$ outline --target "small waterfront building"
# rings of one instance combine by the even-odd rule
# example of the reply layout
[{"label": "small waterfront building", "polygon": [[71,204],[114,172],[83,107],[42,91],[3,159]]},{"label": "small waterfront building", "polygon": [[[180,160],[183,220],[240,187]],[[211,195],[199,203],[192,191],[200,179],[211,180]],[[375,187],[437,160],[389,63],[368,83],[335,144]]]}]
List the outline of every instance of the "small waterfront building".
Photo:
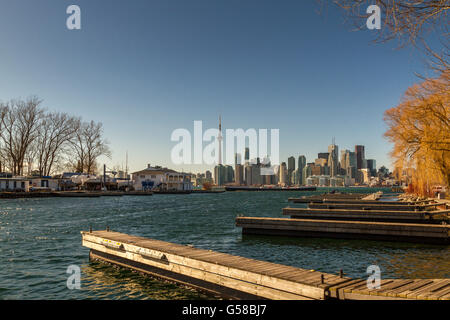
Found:
[{"label": "small waterfront building", "polygon": [[12,192],[16,191],[23,192],[28,192],[29,190],[30,184],[29,180],[23,177],[14,177],[10,178],[0,178],[0,191],[5,192]]},{"label": "small waterfront building", "polygon": [[190,174],[183,173],[177,172],[177,171],[159,166],[151,167],[149,164],[146,169],[132,173],[133,186],[135,190],[140,191],[150,190],[154,188],[158,188],[165,191],[188,191],[193,189],[193,185],[191,181],[191,177]]},{"label": "small waterfront building", "polygon": [[30,179],[30,188],[38,190],[39,189],[47,189],[53,191],[58,191],[59,189],[59,185],[60,179],[56,179],[49,177],[34,177]]}]

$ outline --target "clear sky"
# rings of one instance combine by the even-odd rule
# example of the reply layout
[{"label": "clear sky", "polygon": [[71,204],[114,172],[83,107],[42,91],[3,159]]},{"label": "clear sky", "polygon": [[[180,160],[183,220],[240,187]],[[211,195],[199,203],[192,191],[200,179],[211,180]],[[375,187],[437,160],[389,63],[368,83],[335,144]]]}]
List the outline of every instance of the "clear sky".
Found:
[{"label": "clear sky", "polygon": [[[171,132],[179,127],[193,131],[193,120],[202,120],[204,129],[218,126],[218,114],[222,115],[223,128],[280,128],[280,159],[285,162],[288,156],[306,155],[308,162],[314,161],[318,152],[325,152],[333,137],[340,149],[353,149],[356,144],[366,145],[366,158],[376,158],[377,166],[390,165],[389,153],[391,146],[383,137],[384,130],[383,111],[398,104],[406,88],[419,80],[414,72],[425,72],[423,60],[412,48],[396,49],[396,43],[375,44],[371,42],[378,31],[372,30],[352,31],[353,25],[345,19],[343,12],[330,3],[320,15],[316,1],[280,0],[139,0],[125,1],[97,0],[78,1],[52,0],[0,0],[0,101],[36,95],[43,99],[45,107],[102,122],[113,153],[111,159],[99,159],[109,166],[125,164],[125,155],[128,150],[130,171],[142,169],[149,163],[198,172],[210,168],[206,166],[173,166],[169,154],[175,143],[170,141]],[[75,3],[81,7],[81,30],[67,30],[66,25],[66,7]]]}]

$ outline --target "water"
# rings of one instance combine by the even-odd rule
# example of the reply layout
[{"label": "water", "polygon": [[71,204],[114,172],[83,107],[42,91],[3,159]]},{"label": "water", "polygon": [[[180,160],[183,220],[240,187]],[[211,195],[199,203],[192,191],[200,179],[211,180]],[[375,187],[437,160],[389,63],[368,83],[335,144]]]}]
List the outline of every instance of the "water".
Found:
[{"label": "water", "polygon": [[[242,256],[331,273],[337,273],[341,268],[350,277],[366,277],[366,267],[373,264],[379,265],[384,278],[448,278],[450,274],[450,251],[448,246],[353,240],[344,240],[248,236],[242,237],[241,228],[236,228],[234,219],[237,215],[254,216],[281,217],[281,210],[288,205],[288,197],[321,193],[323,189],[317,192],[229,192],[217,194],[166,195],[87,198],[0,199],[0,299],[204,299],[208,297],[193,290],[145,277],[133,272],[98,263],[90,263],[88,259],[89,250],[81,246],[80,230],[104,229],[108,226],[115,231],[214,250]],[[68,265],[80,265],[82,273],[80,290],[69,290],[66,285]],[[363,193],[369,190],[357,189]]]}]

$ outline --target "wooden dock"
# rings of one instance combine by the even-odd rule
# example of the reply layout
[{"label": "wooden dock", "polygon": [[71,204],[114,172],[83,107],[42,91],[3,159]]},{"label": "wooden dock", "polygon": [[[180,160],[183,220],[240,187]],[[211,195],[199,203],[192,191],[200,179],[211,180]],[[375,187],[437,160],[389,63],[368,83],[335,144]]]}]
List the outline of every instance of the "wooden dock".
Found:
[{"label": "wooden dock", "polygon": [[351,221],[331,220],[305,219],[279,218],[241,217],[236,217],[236,226],[242,228],[242,234],[249,234],[271,235],[288,236],[313,237],[338,238],[379,240],[445,244],[449,244],[450,225],[421,224],[407,223]]},{"label": "wooden dock", "polygon": [[341,273],[335,275],[262,261],[166,242],[109,231],[82,231],[82,245],[90,249],[90,258],[127,268],[158,278],[186,285],[220,297],[236,299],[278,299],[289,300],[362,299],[366,300],[379,299],[425,299],[450,300],[450,279],[413,279],[409,280],[399,279],[382,280],[380,289],[368,289],[366,280],[346,277]]},{"label": "wooden dock", "polygon": [[438,203],[428,204],[403,204],[405,205],[397,204],[377,204],[365,203],[365,201],[361,201],[360,203],[308,203],[309,208],[324,209],[333,209],[364,210],[385,210],[408,211],[424,211],[425,209],[435,207],[443,205]]},{"label": "wooden dock", "polygon": [[288,215],[292,218],[303,219],[328,219],[339,220],[362,221],[394,222],[428,223],[435,223],[450,222],[444,214],[448,212],[439,210],[435,211],[406,211],[370,210],[359,210],[337,209],[325,209],[303,208],[283,208],[283,215]]}]

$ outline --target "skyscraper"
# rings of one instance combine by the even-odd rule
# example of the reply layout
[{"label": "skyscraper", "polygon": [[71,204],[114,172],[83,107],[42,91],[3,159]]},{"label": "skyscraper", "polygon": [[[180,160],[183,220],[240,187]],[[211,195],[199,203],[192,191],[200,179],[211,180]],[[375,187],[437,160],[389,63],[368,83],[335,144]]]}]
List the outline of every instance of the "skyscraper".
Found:
[{"label": "skyscraper", "polygon": [[249,156],[250,158],[249,153],[249,149],[247,146],[245,149],[245,162],[249,161]]},{"label": "skyscraper", "polygon": [[290,185],[293,183],[294,183],[293,178],[293,173],[295,170],[295,158],[292,156],[288,158],[287,176],[287,184]]},{"label": "skyscraper", "polygon": [[338,147],[335,143],[333,138],[333,142],[328,148],[329,156],[328,161],[328,165],[330,168],[330,176],[335,176],[339,174],[339,164]]},{"label": "skyscraper", "polygon": [[363,168],[364,168],[365,152],[365,147],[362,145],[355,145],[356,163],[356,168],[359,170]]},{"label": "skyscraper", "polygon": [[301,185],[303,185],[304,184],[303,179],[303,172],[306,165],[306,158],[304,155],[300,155],[298,158],[298,177],[296,183],[296,184]]},{"label": "skyscraper", "polygon": [[232,166],[228,165],[226,165],[225,168],[225,183],[230,183],[234,181],[234,171]]},{"label": "skyscraper", "polygon": [[355,179],[356,177],[356,156],[355,152],[351,152],[350,150],[342,150],[341,153],[341,167],[345,173],[344,172],[345,176],[351,179]]},{"label": "skyscraper", "polygon": [[287,174],[286,163],[284,162],[282,162],[279,168],[279,184],[283,186],[285,186],[287,183]]},{"label": "skyscraper", "polygon": [[236,153],[235,156],[235,183],[238,185],[240,185],[244,183],[244,167],[242,163],[241,162],[241,154]]},{"label": "skyscraper", "polygon": [[214,181],[217,186],[223,186],[226,180],[226,171],[225,167],[221,164],[219,164],[215,166],[214,171]]},{"label": "skyscraper", "polygon": [[367,168],[371,176],[376,176],[376,160],[374,159],[368,159],[366,160]]}]

